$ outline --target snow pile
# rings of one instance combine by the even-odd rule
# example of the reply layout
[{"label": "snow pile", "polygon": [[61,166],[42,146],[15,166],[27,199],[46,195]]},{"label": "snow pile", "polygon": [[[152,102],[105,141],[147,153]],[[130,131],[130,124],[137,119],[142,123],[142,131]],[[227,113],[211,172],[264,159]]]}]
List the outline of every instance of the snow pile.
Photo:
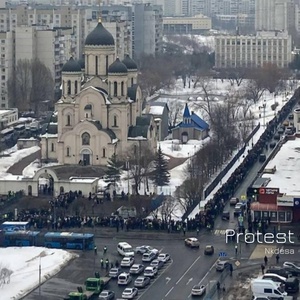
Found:
[{"label": "snow pile", "polygon": [[77,255],[63,250],[34,247],[9,247],[9,248],[0,248],[0,270],[6,268],[11,274],[9,283],[1,285],[1,299],[19,299],[23,297],[39,285],[39,266],[41,266],[41,278],[43,282],[60,271],[69,261],[77,256]]},{"label": "snow pile", "polygon": [[32,178],[39,169],[44,167],[48,167],[55,166],[59,165],[59,163],[54,163],[42,164],[38,158],[37,160],[33,161],[33,162],[23,169],[22,175],[26,178]]}]

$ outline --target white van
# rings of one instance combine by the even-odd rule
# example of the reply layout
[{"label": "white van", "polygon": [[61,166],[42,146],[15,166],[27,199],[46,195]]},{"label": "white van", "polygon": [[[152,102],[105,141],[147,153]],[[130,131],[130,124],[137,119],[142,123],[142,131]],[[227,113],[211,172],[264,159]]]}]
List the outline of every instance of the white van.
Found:
[{"label": "white van", "polygon": [[286,292],[282,292],[280,287],[280,283],[277,283],[271,280],[263,279],[255,279],[251,281],[251,289],[254,297],[263,296],[267,296],[271,298],[279,299],[283,299],[287,294]]},{"label": "white van", "polygon": [[135,254],[133,249],[131,245],[125,242],[121,242],[119,243],[118,244],[117,249],[118,253],[122,256],[130,257],[131,255],[133,258],[134,254]]},{"label": "white van", "polygon": [[128,285],[132,280],[132,278],[129,273],[124,272],[122,273],[118,276],[118,285]]}]

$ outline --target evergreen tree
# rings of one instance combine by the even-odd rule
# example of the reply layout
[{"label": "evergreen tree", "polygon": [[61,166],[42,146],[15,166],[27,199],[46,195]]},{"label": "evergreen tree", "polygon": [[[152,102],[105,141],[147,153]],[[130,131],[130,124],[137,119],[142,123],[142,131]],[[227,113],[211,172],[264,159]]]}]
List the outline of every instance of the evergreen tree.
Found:
[{"label": "evergreen tree", "polygon": [[108,177],[109,179],[115,183],[120,180],[122,166],[123,166],[122,162],[118,160],[118,158],[116,154],[113,154],[111,158],[108,161],[107,170],[105,173]]},{"label": "evergreen tree", "polygon": [[151,175],[151,180],[153,180],[156,186],[164,186],[169,184],[170,178],[170,174],[168,170],[168,162],[164,157],[161,149],[159,146],[158,152],[157,150],[156,157],[154,163],[154,169],[152,177]]}]

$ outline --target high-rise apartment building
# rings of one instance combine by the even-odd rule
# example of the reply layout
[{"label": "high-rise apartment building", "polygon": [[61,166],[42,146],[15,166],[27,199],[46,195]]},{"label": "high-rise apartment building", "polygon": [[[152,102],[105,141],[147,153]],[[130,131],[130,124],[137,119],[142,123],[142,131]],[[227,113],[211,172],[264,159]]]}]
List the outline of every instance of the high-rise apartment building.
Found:
[{"label": "high-rise apartment building", "polygon": [[255,5],[255,29],[258,31],[263,30],[267,31],[280,30],[289,30],[295,28],[295,0],[256,0]]}]

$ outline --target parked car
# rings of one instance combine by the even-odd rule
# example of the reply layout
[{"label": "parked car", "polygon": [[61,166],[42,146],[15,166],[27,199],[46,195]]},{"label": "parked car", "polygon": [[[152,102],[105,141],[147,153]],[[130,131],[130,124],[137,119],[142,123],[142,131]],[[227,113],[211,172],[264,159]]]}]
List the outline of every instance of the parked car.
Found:
[{"label": "parked car", "polygon": [[160,260],[157,259],[153,260],[150,264],[150,266],[154,266],[155,267],[159,270],[160,269],[164,266],[164,262]]},{"label": "parked car", "polygon": [[275,134],[274,136],[274,140],[280,140],[280,135],[279,134]]},{"label": "parked car", "polygon": [[235,205],[234,212],[234,216],[240,216],[238,215],[242,214],[243,210],[242,212],[243,207],[242,209],[243,205],[243,203],[238,203]]},{"label": "parked car", "polygon": [[224,261],[221,260],[217,262],[216,267],[216,271],[223,272],[226,268],[230,268],[230,264],[231,265],[228,261],[224,260]]},{"label": "parked car", "polygon": [[200,246],[200,244],[197,238],[192,237],[190,238],[185,239],[185,245],[191,248],[199,248]]},{"label": "parked car", "polygon": [[124,257],[121,262],[121,264],[120,262],[121,267],[131,267],[134,263],[134,258],[132,257]]},{"label": "parked car", "polygon": [[156,267],[150,266],[148,267],[146,267],[144,271],[144,276],[147,277],[153,278],[157,275],[158,271]]},{"label": "parked car", "polygon": [[136,295],[137,297],[138,291],[138,289],[136,288],[125,288],[125,289],[122,294],[122,298],[125,299],[133,299]]},{"label": "parked car", "polygon": [[214,253],[214,247],[212,245],[208,245],[205,247],[204,254],[207,255],[213,255]]},{"label": "parked car", "polygon": [[290,277],[289,279],[288,277],[285,283],[285,291],[289,293],[295,293],[299,291],[299,279],[295,277]]},{"label": "parked car", "polygon": [[300,274],[300,266],[294,263],[290,262],[284,262],[283,264],[283,268],[289,272],[294,276],[299,276]]},{"label": "parked car", "polygon": [[159,260],[163,261],[165,263],[170,260],[170,255],[167,253],[160,253],[157,258]]},{"label": "parked car", "polygon": [[273,266],[269,268],[266,272],[267,273],[278,274],[280,276],[287,278],[292,277],[292,274],[287,270],[281,267],[275,266]]},{"label": "parked car", "polygon": [[143,245],[135,248],[137,249],[135,250],[137,254],[143,254],[149,252],[153,252],[157,255],[159,254],[159,250],[152,247],[148,245]]},{"label": "parked car", "polygon": [[104,290],[100,293],[99,297],[99,300],[113,300],[115,299],[115,295],[114,291],[108,290]]},{"label": "parked car", "polygon": [[270,146],[271,149],[275,148],[276,144],[276,142],[272,142],[271,141]]},{"label": "parked car", "polygon": [[150,262],[156,258],[156,256],[154,252],[146,252],[148,253],[144,253],[142,257],[142,261],[145,262]]},{"label": "parked car", "polygon": [[263,279],[271,280],[275,282],[279,282],[280,283],[285,284],[285,283],[287,279],[287,278],[284,277],[277,274],[267,273],[263,275],[262,278]]},{"label": "parked car", "polygon": [[236,197],[232,197],[229,202],[231,206],[235,206],[239,201],[240,200]]},{"label": "parked car", "polygon": [[134,287],[141,288],[143,288],[149,285],[150,283],[150,278],[148,277],[141,276],[137,277],[137,278],[134,283]]},{"label": "parked car", "polygon": [[140,274],[143,272],[145,267],[143,266],[145,265],[139,264],[133,264],[130,269],[129,272],[131,274],[139,275]]},{"label": "parked car", "polygon": [[204,285],[197,285],[193,286],[191,293],[192,296],[203,296],[201,295],[205,294],[206,290],[206,286]]},{"label": "parked car", "polygon": [[132,280],[132,278],[130,274],[125,272],[121,273],[118,277],[118,285],[128,285]]},{"label": "parked car", "polygon": [[[265,162],[266,160],[266,155],[264,154],[260,154],[259,157],[259,162]],[[275,140],[275,137],[274,138]]]},{"label": "parked car", "polygon": [[119,268],[111,268],[109,272],[109,277],[113,278],[117,278],[119,275],[120,273],[121,275],[121,269]]}]

